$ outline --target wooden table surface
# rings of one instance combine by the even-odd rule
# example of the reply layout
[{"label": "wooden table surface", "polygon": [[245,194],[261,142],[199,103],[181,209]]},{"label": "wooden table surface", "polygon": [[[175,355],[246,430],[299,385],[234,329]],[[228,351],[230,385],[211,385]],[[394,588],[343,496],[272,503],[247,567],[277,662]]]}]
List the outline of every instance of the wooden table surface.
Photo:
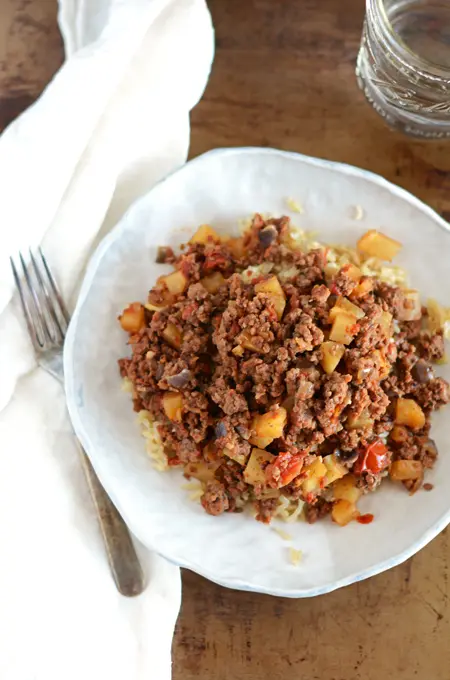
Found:
[{"label": "wooden table surface", "polygon": [[[358,165],[379,173],[414,193],[450,218],[450,147],[440,143],[415,142],[388,131],[356,88],[354,69],[363,15],[364,0],[209,0],[216,30],[217,50],[213,71],[205,95],[192,115],[192,157],[213,147],[249,145],[273,146]],[[385,680],[450,680],[449,539],[446,531],[407,563],[370,580],[312,600],[292,601],[223,589],[189,572],[183,574],[183,603],[174,641],[174,680],[300,680]],[[38,96],[63,59],[56,21],[56,0],[0,0],[0,129]]]}]

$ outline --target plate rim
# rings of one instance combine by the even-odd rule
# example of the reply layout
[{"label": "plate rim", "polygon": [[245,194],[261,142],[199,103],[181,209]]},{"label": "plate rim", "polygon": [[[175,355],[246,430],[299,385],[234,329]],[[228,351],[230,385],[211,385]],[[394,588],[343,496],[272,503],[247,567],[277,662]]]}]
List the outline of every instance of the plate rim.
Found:
[{"label": "plate rim", "polygon": [[[187,168],[201,163],[213,156],[221,155],[225,156],[247,154],[287,157],[307,165],[334,170],[344,175],[362,178],[387,190],[420,211],[450,234],[450,225],[430,206],[408,191],[374,172],[345,163],[310,156],[295,152],[266,147],[247,146],[212,149],[190,160],[182,166],[175,169],[159,181],[148,191],[131,204],[108,234],[98,244],[89,260],[79,291],[75,308],[69,324],[64,347],[64,381],[67,405],[73,428],[102,483],[104,482],[101,460],[95,460],[95,453],[78,414],[77,398],[74,392],[74,378],[71,359],[77,324],[81,310],[93,284],[97,270],[104,255],[124,230],[131,214],[140,207],[157,187],[171,180],[173,176],[185,173]],[[437,536],[450,522],[450,503],[448,510],[416,541],[408,548],[364,570],[355,572],[341,579],[332,581],[318,587],[298,588],[282,588],[259,586],[245,580],[233,578],[222,579],[191,560],[186,560],[168,550],[161,550],[149,545],[133,528],[129,528],[142,543],[171,563],[194,572],[222,586],[249,592],[254,592],[275,596],[300,599],[322,595],[382,573],[404,562],[423,548]],[[108,488],[109,496],[129,526],[126,509],[122,505],[113,488]]]}]

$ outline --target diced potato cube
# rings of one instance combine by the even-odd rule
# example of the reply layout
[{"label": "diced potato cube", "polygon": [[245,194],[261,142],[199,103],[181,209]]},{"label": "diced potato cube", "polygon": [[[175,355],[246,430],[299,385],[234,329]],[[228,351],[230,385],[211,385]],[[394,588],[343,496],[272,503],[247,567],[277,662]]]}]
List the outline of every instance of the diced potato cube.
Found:
[{"label": "diced potato cube", "polygon": [[276,313],[279,320],[282,318],[286,304],[286,299],[280,296],[270,295],[269,298],[270,302],[275,310]]},{"label": "diced potato cube", "polygon": [[214,273],[200,280],[200,282],[207,291],[212,294],[215,294],[225,282],[225,278],[223,276],[220,272],[214,272]]},{"label": "diced potato cube", "polygon": [[129,305],[123,312],[119,319],[121,325],[124,330],[129,333],[136,333],[145,326],[145,311],[143,305],[137,302],[136,302]]},{"label": "diced potato cube", "polygon": [[176,270],[176,271],[166,276],[160,277],[160,281],[166,284],[168,291],[175,295],[181,294],[187,288],[188,284],[188,280],[181,270]]},{"label": "diced potato cube", "polygon": [[322,367],[327,374],[331,374],[336,368],[345,351],[344,345],[333,341],[327,341],[322,343],[321,348],[321,359],[320,359]]},{"label": "diced potato cube", "polygon": [[329,338],[332,341],[346,345],[350,344],[358,330],[358,326],[356,322],[356,317],[345,312],[337,315],[333,323]]},{"label": "diced potato cube", "polygon": [[371,257],[376,257],[383,260],[392,261],[402,247],[401,243],[375,230],[370,230],[361,237],[357,243],[357,249],[362,252]]},{"label": "diced potato cube", "polygon": [[182,418],[182,396],[178,393],[166,392],[163,397],[163,408],[166,415],[170,420],[176,422],[180,422]]},{"label": "diced potato cube", "polygon": [[206,224],[199,226],[197,230],[189,242],[193,243],[206,245],[208,243],[218,243],[221,239],[219,235],[210,225]]},{"label": "diced potato cube", "polygon": [[350,296],[353,299],[359,299],[364,297],[373,290],[373,279],[368,277],[361,279],[359,284],[355,287]]},{"label": "diced potato cube", "polygon": [[444,309],[437,301],[433,299],[429,299],[427,302],[427,327],[430,332],[435,333],[443,328],[446,320],[446,313]]},{"label": "diced potato cube", "polygon": [[276,312],[279,320],[282,317],[286,303],[285,295],[277,276],[272,276],[267,279],[259,282],[254,287],[256,293],[263,293],[268,296]]},{"label": "diced potato cube", "polygon": [[253,435],[249,440],[250,443],[256,447],[260,449],[264,449],[271,444],[274,438],[272,437],[260,437],[256,435]]},{"label": "diced potato cube", "polygon": [[333,483],[332,489],[333,491],[333,496],[335,500],[345,500],[353,504],[355,504],[362,494],[361,489],[357,487],[355,478],[352,474],[347,474]]},{"label": "diced potato cube", "polygon": [[215,471],[217,470],[219,463],[208,463],[204,461],[200,461],[196,462],[191,462],[186,464],[184,468],[184,475],[195,478],[202,482],[214,481],[215,477]]},{"label": "diced potato cube", "polygon": [[256,293],[266,293],[270,295],[275,295],[279,296],[284,297],[284,292],[278,279],[276,276],[271,276],[266,279],[255,284],[254,288]]},{"label": "diced potato cube", "polygon": [[334,306],[330,311],[328,319],[329,323],[333,322],[338,314],[343,312],[354,316],[358,319],[365,317],[365,312],[359,307],[351,302],[351,301],[344,297],[339,297]]},{"label": "diced potato cube", "polygon": [[426,420],[425,415],[420,406],[412,399],[399,398],[396,403],[395,422],[398,425],[404,425],[414,430],[418,430],[424,427]]},{"label": "diced potato cube", "polygon": [[342,499],[337,501],[333,504],[332,513],[331,511],[332,520],[340,526],[345,526],[351,521],[355,519],[360,515],[354,504],[347,500]]},{"label": "diced potato cube", "polygon": [[403,443],[407,441],[409,436],[407,429],[403,426],[399,425],[395,425],[392,429],[390,433],[390,438],[394,441],[398,443]]},{"label": "diced potato cube", "polygon": [[390,478],[394,481],[403,481],[419,479],[423,477],[423,466],[420,461],[412,460],[396,460],[390,465],[389,472]]},{"label": "diced potato cube", "polygon": [[244,257],[245,253],[244,240],[242,236],[237,238],[232,238],[227,241],[226,245],[229,249],[234,257],[237,259]]},{"label": "diced potato cube", "polygon": [[249,459],[243,474],[246,483],[254,486],[257,485],[264,485],[266,480],[265,469],[269,463],[271,463],[275,460],[276,456],[266,451],[261,450],[255,447],[252,451]]},{"label": "diced potato cube", "polygon": [[254,416],[252,424],[252,429],[257,437],[276,439],[282,436],[284,427],[287,419],[287,412],[283,407],[279,407],[275,410],[268,411],[264,414]]},{"label": "diced potato cube", "polygon": [[348,474],[348,470],[337,458],[335,454],[324,456],[323,463],[327,469],[327,472],[325,478],[325,486],[332,483]]},{"label": "diced potato cube", "polygon": [[371,427],[373,424],[373,419],[370,418],[367,411],[363,411],[357,418],[351,415],[347,418],[346,425],[346,429],[361,429],[367,427]]},{"label": "diced potato cube", "polygon": [[324,486],[324,482],[328,469],[324,464],[321,456],[318,456],[308,467],[303,470],[303,474],[305,478],[301,485],[302,491],[305,495],[316,492]]},{"label": "diced potato cube", "polygon": [[343,269],[349,278],[350,278],[357,283],[359,282],[362,276],[362,273],[360,269],[355,265],[351,263],[347,263],[349,264],[344,265]]},{"label": "diced potato cube", "polygon": [[173,324],[169,323],[163,331],[162,335],[165,341],[175,349],[180,349],[182,342],[182,334],[180,330]]}]

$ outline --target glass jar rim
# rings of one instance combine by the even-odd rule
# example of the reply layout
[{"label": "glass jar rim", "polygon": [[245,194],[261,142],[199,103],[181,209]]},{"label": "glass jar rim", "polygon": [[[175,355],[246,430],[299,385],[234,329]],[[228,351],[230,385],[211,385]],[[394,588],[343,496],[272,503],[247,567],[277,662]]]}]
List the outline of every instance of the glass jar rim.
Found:
[{"label": "glass jar rim", "polygon": [[378,26],[381,28],[382,36],[396,56],[403,64],[407,68],[413,68],[434,79],[438,79],[448,83],[450,82],[450,68],[441,67],[416,54],[403,40],[395,31],[385,9],[385,4],[384,0],[366,0],[366,10],[367,14],[371,19],[376,21]]}]

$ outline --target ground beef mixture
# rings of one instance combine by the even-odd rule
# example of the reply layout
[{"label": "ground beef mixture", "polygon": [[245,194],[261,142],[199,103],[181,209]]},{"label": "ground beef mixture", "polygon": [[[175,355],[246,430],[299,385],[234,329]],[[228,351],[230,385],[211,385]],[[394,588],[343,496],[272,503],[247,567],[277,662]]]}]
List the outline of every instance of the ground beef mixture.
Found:
[{"label": "ground beef mixture", "polygon": [[199,479],[203,486],[202,506],[210,515],[241,511],[246,504],[253,504],[256,518],[267,523],[279,509],[281,496],[289,503],[305,502],[305,517],[310,523],[330,513],[339,524],[358,517],[353,506],[360,494],[376,489],[387,474],[413,492],[422,485],[424,471],[435,464],[437,449],[429,434],[431,412],[449,402],[449,385],[435,374],[431,363],[444,359],[443,331],[427,327],[427,314],[410,292],[361,274],[357,266],[348,264],[330,270],[327,248],[301,252],[292,241],[289,218],[266,219],[257,214],[243,237],[225,240],[204,225],[177,257],[170,248],[159,249],[158,261],[175,265],[175,273],[161,277],[149,293],[147,304],[132,303],[119,318],[123,328],[129,333],[130,357],[119,360],[120,374],[131,381],[135,411],[146,410],[157,424],[169,466],[182,467],[186,476]]}]

